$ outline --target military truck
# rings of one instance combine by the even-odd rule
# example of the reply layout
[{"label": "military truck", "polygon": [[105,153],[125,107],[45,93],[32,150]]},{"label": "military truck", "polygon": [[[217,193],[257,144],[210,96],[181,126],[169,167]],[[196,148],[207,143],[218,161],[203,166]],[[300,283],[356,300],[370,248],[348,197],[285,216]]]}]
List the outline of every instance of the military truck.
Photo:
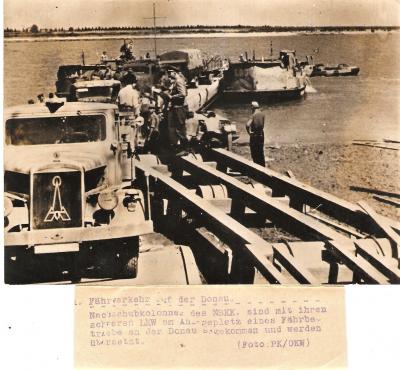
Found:
[{"label": "military truck", "polygon": [[[153,232],[153,224],[149,217],[142,192],[133,186],[134,174],[134,140],[136,128],[128,116],[119,118],[116,105],[99,103],[61,102],[63,101],[13,107],[5,110],[4,136],[5,140],[4,162],[5,178],[5,217],[4,221],[5,243],[5,270],[6,282],[23,283],[50,268],[53,263],[64,263],[60,268],[69,280],[78,281],[83,271],[94,270],[105,276],[113,278],[135,278],[138,270],[139,236]],[[65,260],[71,261],[66,268]],[[183,266],[173,267],[178,270]]]},{"label": "military truck", "polygon": [[[118,93],[121,87],[121,82],[117,80],[112,79],[111,76],[107,76],[107,73],[113,73],[111,69],[108,69],[108,65],[61,65],[58,70],[57,74],[56,89],[56,95],[60,98],[64,98],[68,101],[88,102],[109,103],[116,103]],[[92,75],[96,72],[103,75],[105,79],[92,79]]]}]

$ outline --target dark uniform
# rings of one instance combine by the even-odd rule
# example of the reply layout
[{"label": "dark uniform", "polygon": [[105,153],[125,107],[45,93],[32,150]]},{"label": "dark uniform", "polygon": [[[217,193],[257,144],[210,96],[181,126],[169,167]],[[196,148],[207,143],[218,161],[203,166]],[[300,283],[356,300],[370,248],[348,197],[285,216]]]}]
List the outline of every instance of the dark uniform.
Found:
[{"label": "dark uniform", "polygon": [[263,113],[258,109],[256,109],[251,118],[248,122],[246,128],[250,136],[250,150],[252,159],[255,163],[265,167],[264,144],[264,129],[265,117]]},{"label": "dark uniform", "polygon": [[158,154],[159,150],[159,138],[160,132],[159,134],[160,119],[159,115],[155,113],[156,112],[152,109],[146,122],[146,133],[145,152],[149,152],[153,154]]},{"label": "dark uniform", "polygon": [[161,76],[159,83],[160,85],[168,89],[171,87],[171,82],[168,75],[165,74]]},{"label": "dark uniform", "polygon": [[122,76],[122,80],[121,82],[126,85],[131,84],[135,84],[137,83],[137,79],[135,74],[134,73],[132,69],[128,69],[127,73],[126,73]]},{"label": "dark uniform", "polygon": [[171,92],[171,105],[168,118],[169,143],[176,148],[179,140],[181,149],[183,149],[187,146],[186,129],[185,121],[186,121],[188,109],[187,110],[186,99],[187,92],[186,85],[184,79],[179,76],[177,76]]},{"label": "dark uniform", "polygon": [[113,74],[113,78],[114,80],[118,80],[121,81],[123,77],[123,72],[122,67],[117,67],[117,69],[115,73]]},{"label": "dark uniform", "polygon": [[134,58],[132,45],[131,43],[127,45],[125,41],[124,42],[120,49],[121,55],[121,59],[124,59],[128,61],[130,60],[134,60],[136,58]]}]

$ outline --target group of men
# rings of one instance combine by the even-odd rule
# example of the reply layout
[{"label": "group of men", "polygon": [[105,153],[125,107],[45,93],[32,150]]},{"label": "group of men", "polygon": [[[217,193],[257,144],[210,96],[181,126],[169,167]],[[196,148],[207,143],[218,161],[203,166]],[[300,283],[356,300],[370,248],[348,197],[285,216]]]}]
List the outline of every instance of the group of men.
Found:
[{"label": "group of men", "polygon": [[[140,92],[135,74],[132,69],[124,70],[120,64],[114,72],[108,66],[105,71],[98,66],[92,73],[89,79],[112,79],[121,81],[122,87],[119,92],[117,101],[120,112],[131,112],[133,118],[142,120],[141,132],[144,144],[144,150],[155,154],[159,148],[159,140],[160,130],[164,131],[164,136],[170,147],[177,154],[183,155],[191,150],[186,128],[186,123],[194,113],[189,111],[186,100],[187,94],[186,79],[178,69],[171,67],[162,74],[157,85],[149,91],[145,93]],[[246,129],[250,137],[250,150],[253,161],[261,166],[265,166],[264,145],[264,132],[265,118],[257,101],[251,103],[252,116],[246,124]],[[46,102],[44,97],[41,93],[38,97],[38,103]],[[51,101],[54,96],[50,96],[46,101]],[[35,103],[31,99],[30,104]]]},{"label": "group of men", "polygon": [[50,93],[48,94],[48,98],[45,97],[44,94],[41,93],[37,95],[37,99],[36,103],[34,99],[30,99],[28,100],[28,104],[38,104],[55,103],[59,103],[64,102],[67,100],[64,98],[58,98],[54,93]]},{"label": "group of men", "polygon": [[[134,54],[134,45],[132,40],[127,41],[125,39],[123,44],[120,48],[120,53],[119,60],[123,62],[128,62],[136,60],[136,58]],[[100,64],[107,64],[109,61],[114,60],[108,56],[107,51],[103,51],[103,52],[100,57]],[[151,59],[150,52],[145,52],[147,53],[143,56],[139,56],[140,61],[141,60],[149,60]]]},{"label": "group of men", "polygon": [[156,152],[158,148],[158,141],[160,130],[164,129],[170,148],[177,154],[185,152],[189,150],[189,141],[186,134],[186,120],[189,114],[186,99],[187,93],[186,80],[182,73],[173,69],[169,69],[161,78],[158,85],[149,92],[145,93],[140,93],[134,73],[130,73],[131,79],[125,75],[121,82],[123,86],[119,92],[117,101],[121,112],[131,112],[135,119],[143,118],[143,123],[140,130],[144,140],[144,151]]},{"label": "group of men", "polygon": [[[145,143],[145,148],[152,152],[157,151],[160,128],[160,124],[165,128],[166,134],[170,148],[178,155],[186,154],[190,149],[190,145],[186,129],[186,123],[191,115],[186,102],[187,90],[185,77],[179,72],[175,70],[168,70],[165,74],[161,76],[158,87],[152,90],[152,94],[141,94],[137,88],[136,80],[123,82],[123,87],[120,91],[118,97],[119,110],[124,111],[130,111],[136,117],[142,116],[144,120],[142,128]],[[264,137],[265,115],[260,109],[258,102],[254,101],[251,104],[252,115],[246,124],[246,129],[250,137],[250,150],[252,159],[255,163],[265,167],[264,142]]]},{"label": "group of men", "polygon": [[121,81],[123,84],[136,82],[136,75],[135,77],[132,67],[125,70],[121,64],[117,64],[115,71],[111,69],[110,65],[106,65],[102,66],[98,65],[91,71],[88,71],[83,74],[81,78],[85,80],[112,80],[110,79]]}]

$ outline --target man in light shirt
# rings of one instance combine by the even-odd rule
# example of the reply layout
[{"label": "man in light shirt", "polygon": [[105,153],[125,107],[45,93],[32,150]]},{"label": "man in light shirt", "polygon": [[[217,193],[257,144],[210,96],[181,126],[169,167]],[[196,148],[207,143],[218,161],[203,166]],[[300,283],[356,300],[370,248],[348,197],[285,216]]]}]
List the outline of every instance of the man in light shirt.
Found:
[{"label": "man in light shirt", "polygon": [[250,137],[250,149],[251,155],[253,162],[262,166],[265,167],[264,142],[264,132],[265,118],[264,114],[260,109],[258,102],[254,101],[251,104],[252,116],[246,124],[246,129]]},{"label": "man in light shirt", "polygon": [[126,84],[119,92],[118,97],[117,102],[118,100],[119,111],[132,111],[136,118],[140,112],[140,96],[139,92],[136,88],[136,84]]}]

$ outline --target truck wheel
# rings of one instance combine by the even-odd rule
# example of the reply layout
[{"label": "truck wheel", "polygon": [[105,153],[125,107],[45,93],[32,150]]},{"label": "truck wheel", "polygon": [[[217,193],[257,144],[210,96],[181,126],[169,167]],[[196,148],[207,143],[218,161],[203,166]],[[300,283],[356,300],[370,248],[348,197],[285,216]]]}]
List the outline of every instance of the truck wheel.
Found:
[{"label": "truck wheel", "polygon": [[116,256],[116,264],[114,272],[114,278],[136,278],[138,269],[139,237],[133,237],[131,238],[125,238],[118,241],[119,245],[116,249],[115,258]]},{"label": "truck wheel", "polygon": [[135,278],[137,277],[138,265],[138,257],[133,257],[126,262],[124,266],[122,266],[121,270],[117,277],[122,278]]},{"label": "truck wheel", "polygon": [[102,241],[96,245],[94,245],[91,251],[93,261],[88,265],[92,264],[96,272],[95,277],[105,277],[118,279],[127,278],[135,278],[137,274],[138,257],[139,247],[139,237],[130,237],[132,238],[111,239],[113,240]]}]

